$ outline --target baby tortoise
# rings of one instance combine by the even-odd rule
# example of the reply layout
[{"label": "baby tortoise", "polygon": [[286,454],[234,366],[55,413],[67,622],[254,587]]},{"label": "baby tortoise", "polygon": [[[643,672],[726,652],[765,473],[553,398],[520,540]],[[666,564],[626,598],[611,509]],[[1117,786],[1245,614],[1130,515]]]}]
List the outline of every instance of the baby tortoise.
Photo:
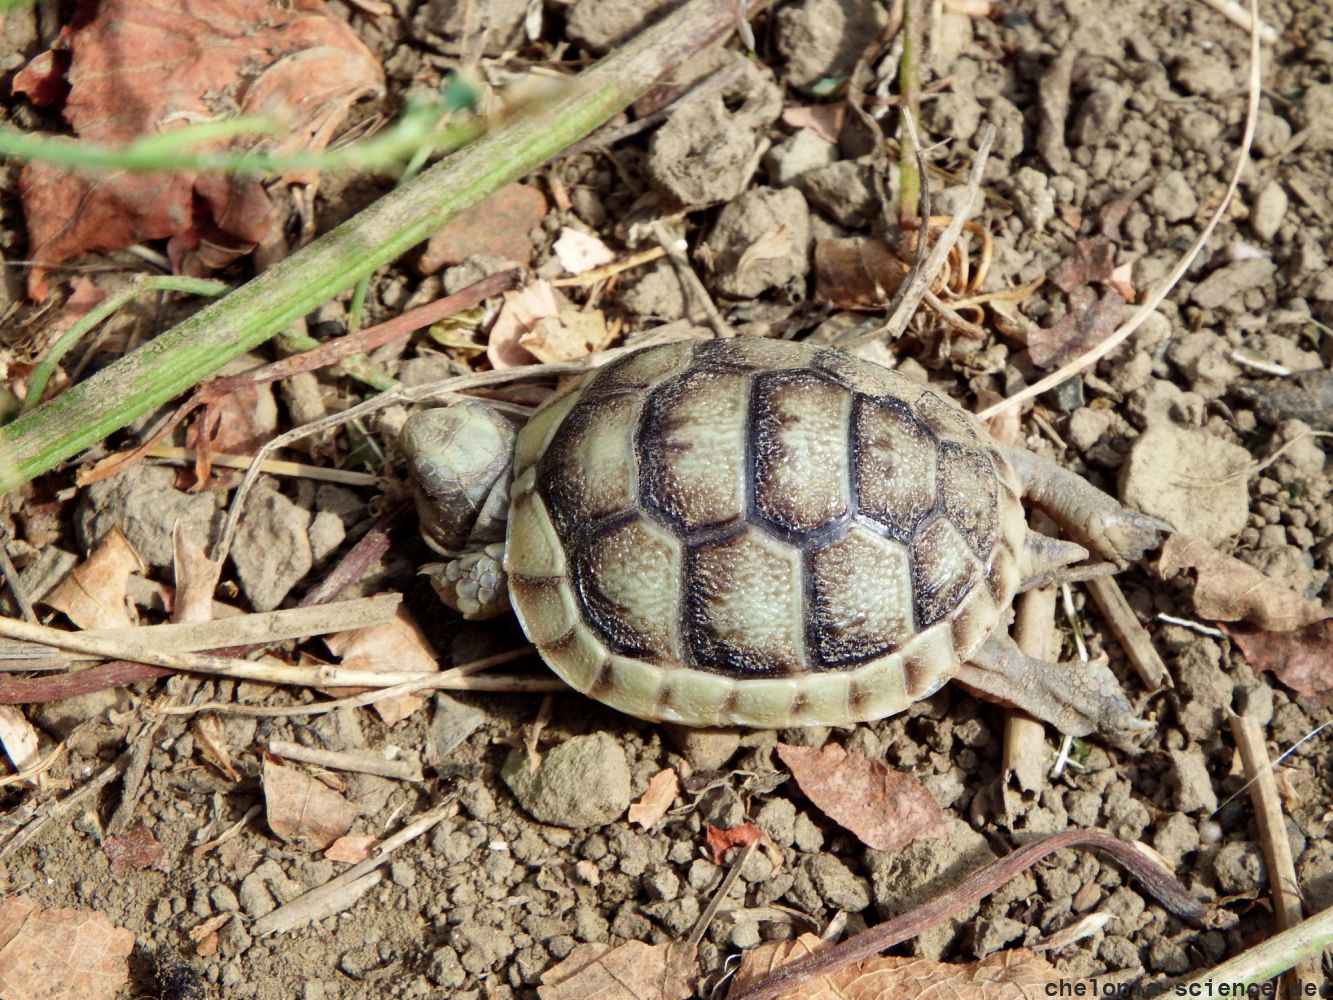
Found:
[{"label": "baby tortoise", "polygon": [[[471,618],[490,617],[510,607],[550,667],[573,688],[635,717],[700,726],[846,725],[896,714],[953,679],[1079,736],[1096,729],[1117,738],[1144,727],[1105,663],[1061,664],[1028,657],[1009,638],[1010,603],[1024,580],[1084,559],[1090,551],[1122,565],[1155,546],[1168,525],[1127,509],[1080,478],[1027,451],[997,444],[954,401],[899,374],[832,348],[796,342],[740,338],[645,347],[590,373],[539,410],[521,430],[481,400],[416,413],[405,423],[399,443],[413,469],[423,533],[450,562],[429,568],[442,599]],[[1021,498],[1052,515],[1080,545],[1029,532]]]}]

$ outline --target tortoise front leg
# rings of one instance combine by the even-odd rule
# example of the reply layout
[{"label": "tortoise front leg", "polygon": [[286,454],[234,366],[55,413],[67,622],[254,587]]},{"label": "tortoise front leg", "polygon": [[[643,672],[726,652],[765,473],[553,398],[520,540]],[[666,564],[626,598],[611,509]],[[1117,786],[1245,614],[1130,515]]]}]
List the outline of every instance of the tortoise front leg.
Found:
[{"label": "tortoise front leg", "polygon": [[1131,510],[1071,472],[1046,459],[1020,448],[1002,447],[1003,453],[1020,478],[1024,497],[1055,520],[1076,540],[1101,556],[1123,566],[1160,544],[1163,534],[1174,529],[1165,521]]},{"label": "tortoise front leg", "polygon": [[1083,736],[1095,730],[1122,742],[1136,732],[1151,728],[1150,724],[1137,718],[1122,688],[1103,660],[1096,660],[1086,663],[1059,663],[1035,658],[1023,652],[1002,628],[992,634],[958,671],[954,679],[992,700],[1016,707],[1054,725],[1063,732],[1073,736]]}]

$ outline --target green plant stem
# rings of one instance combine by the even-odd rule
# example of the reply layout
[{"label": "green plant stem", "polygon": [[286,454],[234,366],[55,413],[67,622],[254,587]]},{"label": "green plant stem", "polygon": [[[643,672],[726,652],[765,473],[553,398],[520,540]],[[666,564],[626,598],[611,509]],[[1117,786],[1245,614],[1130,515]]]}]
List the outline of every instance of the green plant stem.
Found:
[{"label": "green plant stem", "polygon": [[96,305],[67,329],[54,343],[33,371],[28,383],[28,392],[21,412],[25,413],[38,403],[56,367],[64,356],[84,335],[144,292],[182,292],[216,298],[227,293],[231,289],[225,282],[179,276],[160,276],[138,275],[124,288]]},{"label": "green plant stem", "polygon": [[[1184,983],[1178,984],[1176,994],[1186,996],[1217,997],[1223,995],[1215,989],[1210,991],[1204,984],[1217,983],[1248,985],[1261,983],[1274,978],[1304,962],[1313,961],[1317,964],[1322,953],[1333,951],[1333,908],[1328,908],[1292,927],[1267,939],[1239,955]],[[1200,987],[1197,991],[1190,992],[1192,987]]]},{"label": "green plant stem", "polygon": [[0,430],[0,491],[9,492],[205,379],[238,354],[257,346],[366,274],[396,258],[497,189],[525,175],[617,114],[695,51],[735,29],[735,0],[693,0],[583,72],[555,100],[531,107],[429,169],[324,236],[130,354]]}]

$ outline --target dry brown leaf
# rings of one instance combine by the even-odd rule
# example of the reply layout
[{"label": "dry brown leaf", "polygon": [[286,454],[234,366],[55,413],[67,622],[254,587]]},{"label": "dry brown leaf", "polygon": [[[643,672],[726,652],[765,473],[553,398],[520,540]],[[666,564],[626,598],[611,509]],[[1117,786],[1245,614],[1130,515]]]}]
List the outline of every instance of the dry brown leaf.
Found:
[{"label": "dry brown leaf", "polygon": [[910,774],[892,770],[882,763],[858,754],[848,754],[842,746],[830,743],[818,749],[778,744],[778,756],[791,771],[803,793],[827,816],[854,834],[866,845],[878,850],[900,850],[912,842],[941,835],[946,827],[943,812],[925,786]]},{"label": "dry brown leaf", "polygon": [[344,836],[337,839],[325,850],[324,855],[327,860],[355,864],[364,860],[370,856],[372,850],[381,843],[379,838],[367,835]]},{"label": "dry brown leaf", "polygon": [[612,338],[603,313],[595,309],[582,309],[561,301],[556,319],[547,318],[538,320],[530,331],[521,335],[518,342],[521,347],[542,363],[556,364],[580,359],[607,346]]},{"label": "dry brown leaf", "polygon": [[578,275],[610,263],[615,259],[615,255],[605,243],[595,236],[565,226],[553,245],[552,249],[564,270],[570,275]]},{"label": "dry brown leaf", "polygon": [[717,828],[711,825],[706,826],[706,839],[713,856],[714,864],[721,864],[727,851],[734,847],[742,847],[761,842],[764,833],[756,824],[748,823],[726,829]]},{"label": "dry brown leaf", "polygon": [[527,266],[531,260],[533,246],[530,233],[548,213],[546,199],[540,191],[528,185],[513,183],[501,189],[458,216],[430,238],[418,263],[418,271],[424,275],[432,274],[444,267],[457,264],[471,256],[486,256]]},{"label": "dry brown leaf", "polygon": [[1069,294],[1094,282],[1107,280],[1114,268],[1115,246],[1103,235],[1078,240],[1072,253],[1048,270],[1047,279],[1064,293]]},{"label": "dry brown leaf", "polygon": [[221,565],[209,559],[204,549],[189,539],[178,520],[172,531],[175,592],[172,610],[172,621],[178,623],[210,621],[213,617],[213,599],[221,571]]},{"label": "dry brown leaf", "polygon": [[695,950],[692,946],[678,942],[650,946],[638,941],[629,941],[616,947],[598,943],[580,944],[562,961],[545,972],[537,992],[541,1000],[683,1000],[694,995],[693,983],[697,972]]},{"label": "dry brown leaf", "polygon": [[[281,152],[324,149],[354,101],[384,92],[384,76],[377,59],[348,26],[328,13],[322,0],[198,0],[186,5],[160,0],[83,0],[57,44],[59,59],[44,52],[15,79],[15,88],[40,103],[53,103],[63,91],[57,75],[68,56],[63,116],[83,142],[115,146],[143,136],[159,136],[178,125],[260,114],[290,128],[287,137],[236,140],[235,146]],[[266,177],[178,172],[80,174],[34,162],[24,167],[19,180],[29,232],[30,256],[40,262],[29,273],[29,294],[44,299],[46,268],[90,250],[113,251],[149,239],[172,238],[167,250],[177,272],[199,273],[269,238],[282,221],[265,191]],[[314,176],[307,171],[285,177],[287,183],[313,184]]]},{"label": "dry brown leaf", "polygon": [[793,249],[794,244],[790,229],[785,225],[781,225],[776,229],[766,234],[747,247],[736,265],[737,272],[742,272],[760,262],[787,257]]},{"label": "dry brown leaf", "polygon": [[[384,624],[327,636],[326,643],[329,649],[340,658],[343,668],[392,672],[426,672],[439,670],[439,665],[428,641],[404,605],[400,606],[392,619]],[[381,699],[372,706],[387,726],[395,724],[426,704],[426,699],[417,695],[410,694]],[[329,689],[336,697],[361,693],[367,689]]]},{"label": "dry brown leaf", "polygon": [[225,777],[234,782],[241,780],[242,775],[238,772],[233,763],[227,741],[224,722],[216,713],[206,713],[197,717],[191,724],[191,732],[205,759],[216,767]]},{"label": "dry brown leaf", "polygon": [[0,996],[7,1000],[111,1000],[128,980],[128,958],[136,939],[130,931],[114,926],[101,912],[69,909],[43,910],[35,903],[20,896],[0,900]]},{"label": "dry brown leaf", "polygon": [[1270,671],[1286,686],[1299,694],[1323,700],[1333,699],[1333,619],[1326,619],[1295,630],[1282,632],[1261,630],[1245,626],[1222,625],[1223,629],[1236,643],[1247,661],[1256,669]]},{"label": "dry brown leaf", "polygon": [[666,768],[654,775],[640,799],[629,806],[628,813],[629,822],[639,825],[645,829],[651,828],[662,819],[674,801],[679,791],[679,779],[674,769]]},{"label": "dry brown leaf", "polygon": [[68,576],[43,599],[44,603],[62,612],[81,629],[131,627],[134,623],[128,612],[126,588],[130,574],[143,572],[144,565],[139,555],[118,527],[113,527],[97,544],[86,561],[73,569]]},{"label": "dry brown leaf", "polygon": [[39,738],[35,729],[20,710],[10,705],[0,705],[0,743],[16,772],[20,772],[35,764],[38,759]]},{"label": "dry brown leaf", "polygon": [[[778,1000],[880,1000],[889,996],[897,1000],[924,1000],[947,997],[951,1000],[1038,1000],[1052,995],[1047,985],[1065,982],[1084,986],[1080,995],[1093,995],[1086,985],[1067,979],[1049,962],[1026,949],[996,952],[977,962],[950,964],[900,956],[879,956],[851,965],[809,981],[779,995]],[[727,996],[735,996],[787,965],[807,958],[829,945],[815,935],[806,933],[795,941],[771,942],[746,950]]]},{"label": "dry brown leaf", "polygon": [[284,766],[266,755],[262,775],[267,821],[273,832],[285,841],[295,841],[313,849],[322,850],[347,833],[358,814],[358,810],[342,796],[300,769]]},{"label": "dry brown leaf", "polygon": [[533,330],[539,320],[559,317],[559,304],[555,289],[546,281],[538,280],[523,288],[504,294],[501,308],[489,332],[488,339],[487,356],[493,368],[499,369],[532,364],[535,360],[534,356],[519,344],[520,338]]},{"label": "dry brown leaf", "polygon": [[818,240],[815,247],[816,302],[849,309],[870,309],[882,306],[897,292],[905,273],[905,267],[883,240],[856,238],[831,238]]},{"label": "dry brown leaf", "polygon": [[1187,536],[1170,535],[1164,544],[1157,568],[1159,574],[1165,579],[1183,570],[1195,570],[1196,581],[1193,597],[1194,608],[1199,615],[1217,621],[1245,621],[1260,629],[1277,632],[1288,632],[1311,624],[1329,616],[1329,612],[1316,601],[1305,598],[1238,559],[1222,554],[1207,543]]},{"label": "dry brown leaf", "polygon": [[1049,327],[1036,328],[1029,333],[1027,343],[1033,363],[1043,368],[1058,367],[1100,343],[1112,334],[1123,314],[1125,299],[1117,290],[1106,288],[1099,299],[1091,288],[1084,287],[1075,290],[1071,296],[1069,312]]},{"label": "dry brown leaf", "polygon": [[782,121],[790,127],[810,131],[832,144],[836,144],[844,124],[847,112],[847,104],[841,101],[834,104],[786,108],[782,114]]},{"label": "dry brown leaf", "polygon": [[111,873],[115,875],[127,870],[144,870],[153,869],[168,875],[172,869],[171,861],[165,854],[161,844],[143,822],[139,821],[122,835],[107,835],[103,843],[103,849],[110,862]]}]

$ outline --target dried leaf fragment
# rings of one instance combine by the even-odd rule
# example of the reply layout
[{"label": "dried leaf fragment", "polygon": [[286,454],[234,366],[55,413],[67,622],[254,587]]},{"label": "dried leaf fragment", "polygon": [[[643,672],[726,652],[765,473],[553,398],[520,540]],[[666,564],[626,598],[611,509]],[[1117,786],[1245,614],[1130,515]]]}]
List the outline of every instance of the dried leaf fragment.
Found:
[{"label": "dried leaf fragment", "polygon": [[[354,101],[383,92],[383,73],[377,59],[350,27],[329,14],[322,0],[296,0],[288,5],[267,0],[200,0],[186,5],[135,0],[80,2],[73,23],[62,33],[55,59],[44,53],[24,80],[31,81],[33,97],[51,97],[53,73],[67,60],[68,93],[62,114],[84,142],[114,146],[193,122],[208,122],[241,115],[261,115],[291,128],[287,137],[236,140],[276,152],[324,149]],[[33,256],[39,263],[29,274],[29,295],[44,299],[46,268],[90,250],[116,250],[148,239],[173,238],[168,251],[176,270],[199,274],[205,266],[231,259],[269,237],[281,220],[259,176],[205,175],[194,171],[78,173],[35,162],[24,167],[19,179]],[[309,171],[284,178],[289,183],[313,183]]]},{"label": "dried leaf fragment", "polygon": [[266,755],[262,776],[267,821],[273,832],[284,840],[298,842],[314,849],[324,849],[349,831],[359,811],[342,796],[302,770],[284,766]]},{"label": "dried leaf fragment", "polygon": [[1157,568],[1159,575],[1166,578],[1184,570],[1194,570],[1197,577],[1192,601],[1198,615],[1217,621],[1245,621],[1263,630],[1286,632],[1305,627],[1330,615],[1318,602],[1303,597],[1240,560],[1221,553],[1205,542],[1183,535],[1170,535],[1164,544]]},{"label": "dried leaf fragment", "polygon": [[882,763],[858,754],[848,754],[843,747],[831,743],[817,749],[778,744],[778,755],[792,773],[801,789],[822,812],[854,834],[866,845],[879,850],[900,850],[914,841],[942,835],[946,827],[943,812],[925,786],[910,774],[892,770]]},{"label": "dried leaf fragment", "polygon": [[694,995],[693,983],[696,972],[695,948],[678,941],[652,946],[636,941],[629,941],[616,947],[598,943],[580,944],[562,961],[544,973],[537,995],[543,1000],[665,1000],[683,1000]]},{"label": "dried leaf fragment", "polygon": [[130,574],[143,572],[145,568],[141,558],[119,528],[115,527],[102,538],[85,561],[73,569],[67,577],[43,599],[44,603],[62,612],[81,629],[131,627],[134,623],[127,610],[127,585]]},{"label": "dried leaf fragment", "polygon": [[883,240],[858,238],[823,238],[816,242],[814,260],[816,282],[815,301],[841,308],[854,309],[870,309],[882,306],[891,299],[902,283],[906,268]]},{"label": "dried leaf fragment", "polygon": [[111,1000],[128,980],[128,958],[136,939],[130,931],[114,926],[103,913],[70,909],[43,910],[35,903],[20,896],[0,900],[0,995],[7,1000]]},{"label": "dried leaf fragment", "polygon": [[117,874],[127,870],[156,870],[168,875],[172,871],[172,865],[161,844],[143,822],[139,821],[123,834],[107,836],[103,844],[103,850],[109,860],[112,874]]},{"label": "dried leaf fragment", "polygon": [[234,782],[241,780],[241,775],[232,762],[223,720],[216,713],[207,713],[197,717],[191,724],[191,732],[204,757],[220,771],[225,777]]},{"label": "dried leaf fragment", "polygon": [[[1068,983],[1083,991],[1059,995],[1093,996],[1087,984],[1067,980],[1052,964],[1025,948],[994,953],[977,962],[952,964],[899,956],[879,956],[843,967],[779,995],[779,1000],[879,1000],[886,997],[904,1000],[947,997],[951,1000],[1031,1000],[1056,994],[1048,992],[1048,984]],[[735,996],[787,965],[807,958],[829,945],[814,934],[804,934],[795,941],[771,942],[746,950],[728,995]]]},{"label": "dried leaf fragment", "polygon": [[761,842],[764,833],[756,824],[748,823],[722,830],[709,824],[706,828],[706,839],[713,856],[714,864],[721,864],[727,851],[734,847],[742,847]]},{"label": "dried leaf fragment", "polygon": [[610,263],[615,259],[615,255],[603,241],[596,237],[575,229],[564,227],[552,248],[563,269],[570,275],[578,275]]},{"label": "dried leaf fragment", "polygon": [[10,705],[0,705],[0,744],[16,772],[21,772],[37,763],[38,758],[39,738],[35,729],[20,710]]},{"label": "dried leaf fragment", "polygon": [[1270,671],[1286,686],[1299,694],[1320,699],[1333,699],[1333,617],[1290,631],[1267,631],[1245,626],[1223,625],[1223,629],[1236,643],[1247,661],[1256,669]]},{"label": "dried leaf fragment", "polygon": [[420,274],[432,274],[444,267],[460,263],[469,256],[486,256],[528,265],[531,260],[533,245],[529,233],[547,214],[546,198],[538,189],[519,183],[513,183],[501,189],[455,218],[429,240],[418,265]]},{"label": "dried leaf fragment", "polygon": [[[327,636],[326,645],[334,654],[341,657],[341,665],[347,669],[374,670],[388,672],[432,672],[440,669],[428,640],[406,608],[400,605],[392,619],[383,624]],[[394,725],[427,703],[425,698],[413,693],[379,700],[372,705],[386,725]],[[340,696],[361,693],[362,689],[341,689],[335,692]]]},{"label": "dried leaf fragment", "polygon": [[325,850],[324,855],[327,860],[356,864],[368,858],[372,850],[381,842],[379,838],[367,835],[358,836],[344,836],[337,839]]},{"label": "dried leaf fragment", "polygon": [[649,829],[662,819],[674,801],[679,791],[679,780],[675,771],[669,767],[654,775],[650,780],[647,788],[640,798],[628,807],[628,821],[645,829]]}]

